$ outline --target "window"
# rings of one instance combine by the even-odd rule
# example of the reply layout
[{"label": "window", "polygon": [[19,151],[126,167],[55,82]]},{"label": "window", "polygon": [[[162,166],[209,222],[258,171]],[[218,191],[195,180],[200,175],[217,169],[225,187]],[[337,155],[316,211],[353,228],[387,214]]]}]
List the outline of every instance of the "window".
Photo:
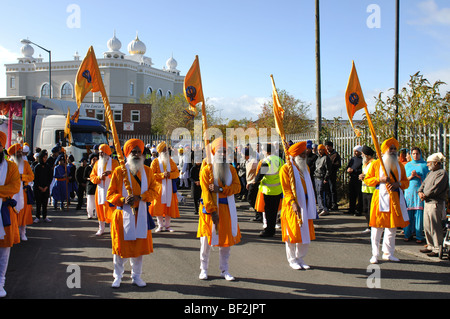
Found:
[{"label": "window", "polygon": [[15,86],[16,81],[15,76],[12,76],[10,79],[10,88],[14,89],[15,87]]},{"label": "window", "polygon": [[122,110],[114,110],[113,112],[114,122],[122,122]]},{"label": "window", "polygon": [[131,122],[140,122],[140,111],[138,110],[132,110],[131,113]]},{"label": "window", "polygon": [[41,96],[49,96],[50,94],[50,87],[48,83],[47,83],[43,85],[41,89]]},{"label": "window", "polygon": [[172,93],[169,91],[167,91],[166,96],[166,98],[168,98],[172,97]]},{"label": "window", "polygon": [[157,93],[157,97],[159,98],[163,96],[163,93],[161,89],[158,89]]},{"label": "window", "polygon": [[95,115],[96,119],[100,121],[104,121],[104,110],[95,110]]},{"label": "window", "polygon": [[134,96],[134,83],[132,82],[130,82],[130,96]]},{"label": "window", "polygon": [[65,83],[62,87],[61,91],[61,95],[64,96],[72,96],[73,94],[72,86],[68,83]]},{"label": "window", "polygon": [[146,95],[151,95],[153,91],[151,87],[148,87],[146,91]]}]

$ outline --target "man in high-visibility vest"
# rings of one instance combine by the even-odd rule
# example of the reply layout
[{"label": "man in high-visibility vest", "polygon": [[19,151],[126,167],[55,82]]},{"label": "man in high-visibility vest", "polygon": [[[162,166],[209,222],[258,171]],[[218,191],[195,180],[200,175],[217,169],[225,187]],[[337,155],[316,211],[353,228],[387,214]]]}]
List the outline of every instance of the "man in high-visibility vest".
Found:
[{"label": "man in high-visibility vest", "polygon": [[265,213],[267,224],[264,230],[260,233],[260,237],[273,237],[275,234],[275,229],[277,217],[277,214],[280,208],[282,197],[282,187],[280,181],[279,172],[284,164],[284,162],[278,155],[272,155],[272,146],[269,142],[264,149],[265,157],[255,180],[256,183],[260,183],[259,188],[263,195],[264,201]]}]

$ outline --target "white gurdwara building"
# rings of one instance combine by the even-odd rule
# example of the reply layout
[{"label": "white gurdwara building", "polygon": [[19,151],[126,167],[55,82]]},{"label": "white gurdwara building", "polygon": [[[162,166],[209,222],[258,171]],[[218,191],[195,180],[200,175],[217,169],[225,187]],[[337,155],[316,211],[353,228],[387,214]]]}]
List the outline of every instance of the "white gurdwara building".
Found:
[{"label": "white gurdwara building", "polygon": [[[128,54],[121,52],[122,44],[114,32],[114,36],[107,42],[108,51],[103,53],[103,58],[97,57],[107,95],[112,103],[138,103],[140,97],[154,92],[160,96],[170,96],[182,93],[184,78],[177,69],[177,61],[172,57],[167,60],[166,66],[161,69],[153,68],[152,58],[145,56],[147,48],[137,35],[135,39],[128,44]],[[33,45],[25,44],[21,49],[22,57],[18,58],[18,63],[5,65],[7,80],[7,96],[49,97],[50,90],[49,77],[49,63],[43,61],[42,57],[35,58]],[[52,81],[50,98],[75,101],[75,94],[74,90],[76,74],[83,58],[77,52],[71,61],[52,61],[51,66]],[[101,102],[100,93],[90,93],[85,97],[85,102]]]}]

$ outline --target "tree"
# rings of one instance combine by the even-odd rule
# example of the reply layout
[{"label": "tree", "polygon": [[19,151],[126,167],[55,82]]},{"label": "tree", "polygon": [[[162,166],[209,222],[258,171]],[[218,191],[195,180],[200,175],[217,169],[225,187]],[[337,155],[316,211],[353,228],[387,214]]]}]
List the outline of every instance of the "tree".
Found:
[{"label": "tree", "polygon": [[418,146],[427,153],[429,150],[427,139],[421,140],[417,137],[424,135],[430,130],[437,130],[443,126],[447,127],[450,123],[449,98],[449,93],[443,98],[440,93],[440,87],[445,82],[436,81],[433,85],[418,72],[411,76],[408,85],[401,90],[398,95],[398,102],[399,110],[397,116],[395,113],[395,96],[383,98],[383,93],[381,92],[376,101],[375,112],[370,116],[373,122],[380,141],[393,136],[393,125],[397,117],[399,133],[398,136],[399,142],[402,147],[409,147]]},{"label": "tree", "polygon": [[[309,125],[307,115],[310,105],[290,95],[284,90],[278,90],[280,102],[285,112],[283,122],[286,135],[287,134],[301,133],[308,131]],[[271,100],[263,104],[261,108],[261,112],[258,116],[258,128],[275,128],[275,123],[273,109],[273,101]]]}]

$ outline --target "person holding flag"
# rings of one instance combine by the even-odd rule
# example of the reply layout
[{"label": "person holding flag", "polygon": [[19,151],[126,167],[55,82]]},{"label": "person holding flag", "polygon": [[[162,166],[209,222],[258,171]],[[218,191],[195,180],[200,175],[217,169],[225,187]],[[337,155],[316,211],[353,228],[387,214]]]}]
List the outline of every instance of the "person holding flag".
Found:
[{"label": "person holding flag", "polygon": [[[216,138],[211,145],[211,149],[213,164],[204,166],[200,172],[200,183],[202,191],[202,198],[203,204],[199,218],[199,223],[197,237],[199,237],[201,242],[200,257],[200,271],[199,279],[204,280],[208,279],[208,270],[211,246],[219,246],[219,265],[222,277],[229,281],[236,280],[229,272],[229,259],[232,246],[238,244],[241,240],[241,235],[238,223],[234,194],[240,194],[241,184],[236,171],[230,164],[226,162],[226,154],[227,144],[223,138]],[[214,176],[212,180],[210,176]]]},{"label": "person holding flag", "polygon": [[110,223],[114,208],[106,200],[106,194],[111,180],[112,172],[119,166],[119,162],[111,157],[112,153],[111,148],[106,144],[99,145],[99,158],[94,165],[94,166],[90,175],[90,180],[93,184],[97,185],[96,189],[95,202],[96,211],[99,224],[99,228],[96,234],[97,236],[101,236],[104,232],[106,223]]},{"label": "person holding flag", "polygon": [[315,234],[313,221],[317,216],[316,202],[315,198],[314,189],[310,175],[309,168],[306,162],[306,141],[293,144],[288,150],[294,173],[294,179],[296,196],[293,195],[291,184],[288,164],[283,165],[280,171],[280,179],[283,192],[283,202],[281,212],[281,226],[282,238],[286,245],[286,252],[288,261],[291,268],[296,269],[311,269],[302,259],[306,256],[310,242],[315,239]]},{"label": "person holding flag", "polygon": [[383,253],[382,260],[399,261],[394,255],[395,249],[395,232],[397,227],[405,228],[409,223],[409,219],[403,192],[409,185],[404,166],[398,161],[397,152],[399,145],[398,141],[394,138],[386,139],[380,147],[374,127],[363,94],[354,62],[353,60],[352,68],[345,96],[347,111],[350,123],[358,137],[362,134],[354,127],[353,120],[354,114],[359,110],[364,109],[375,149],[378,158],[370,167],[363,181],[367,186],[376,188],[372,196],[369,225],[371,229],[372,257],[369,262],[373,264],[378,263],[379,246],[384,228]]},{"label": "person holding flag", "polygon": [[131,184],[132,194],[128,195],[124,182],[125,177],[121,167],[117,167],[112,174],[110,185],[107,191],[106,200],[117,207],[113,212],[111,224],[111,233],[114,269],[113,275],[114,279],[112,286],[114,288],[119,288],[123,276],[125,263],[131,258],[132,273],[131,271],[132,284],[142,287],[147,286],[141,277],[143,265],[143,256],[153,253],[153,244],[151,230],[152,226],[152,219],[148,212],[148,203],[152,202],[158,195],[156,179],[150,168],[144,164],[144,157],[143,153],[145,146],[143,141],[136,139],[131,139],[124,144],[123,151],[127,160],[126,169],[126,173]]}]

